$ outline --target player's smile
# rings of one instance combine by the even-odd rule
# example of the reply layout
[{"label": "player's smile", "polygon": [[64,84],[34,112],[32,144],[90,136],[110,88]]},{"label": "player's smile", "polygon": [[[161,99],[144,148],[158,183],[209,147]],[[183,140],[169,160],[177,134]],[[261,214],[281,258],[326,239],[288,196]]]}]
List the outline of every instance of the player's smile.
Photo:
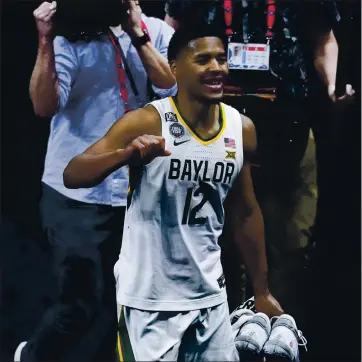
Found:
[{"label": "player's smile", "polygon": [[201,84],[203,84],[207,90],[208,91],[212,93],[219,93],[223,91],[224,83],[224,78],[226,78],[222,75],[212,75],[208,76],[205,76],[201,77]]}]

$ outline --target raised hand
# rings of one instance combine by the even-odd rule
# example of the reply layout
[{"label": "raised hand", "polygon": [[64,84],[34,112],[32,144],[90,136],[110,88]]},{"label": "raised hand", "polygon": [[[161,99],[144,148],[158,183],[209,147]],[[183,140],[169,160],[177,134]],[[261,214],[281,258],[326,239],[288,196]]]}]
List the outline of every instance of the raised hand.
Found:
[{"label": "raised hand", "polygon": [[141,20],[142,11],[139,5],[139,1],[137,0],[124,0],[124,4],[128,14],[127,19],[125,24],[122,24],[122,26],[127,33],[130,37],[139,37],[143,35],[142,26],[142,18]]},{"label": "raised hand", "polygon": [[57,3],[54,1],[52,2],[43,2],[33,13],[36,23],[37,28],[38,30],[39,36],[44,37],[50,37],[52,36],[53,28],[53,23],[52,19],[54,15],[56,12],[57,7]]}]

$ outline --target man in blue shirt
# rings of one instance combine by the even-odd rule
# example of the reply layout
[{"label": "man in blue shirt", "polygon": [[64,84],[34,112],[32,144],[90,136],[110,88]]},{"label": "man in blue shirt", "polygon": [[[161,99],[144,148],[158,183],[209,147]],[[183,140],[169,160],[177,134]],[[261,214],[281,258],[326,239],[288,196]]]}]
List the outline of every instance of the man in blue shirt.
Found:
[{"label": "man in blue shirt", "polygon": [[116,342],[116,309],[113,267],[118,257],[120,250],[128,184],[128,170],[123,168],[114,172],[99,185],[90,189],[68,190],[63,185],[63,171],[72,158],[86,149],[105,134],[116,120],[129,110],[141,107],[149,101],[149,83],[158,97],[172,96],[176,90],[175,81],[165,57],[173,29],[163,21],[143,15],[137,1],[127,0],[125,12],[128,16],[121,25],[108,29],[96,39],[73,42],[62,36],[54,37],[53,17],[57,10],[57,3],[44,2],[34,12],[38,33],[38,53],[30,84],[30,93],[35,113],[42,117],[52,117],[43,177],[43,194],[41,202],[42,223],[52,250],[59,289],[59,300],[44,317],[32,338],[20,344],[15,355],[15,360],[28,361],[46,360],[53,361],[66,358],[71,346],[78,341],[101,319],[102,332],[97,333],[98,343],[88,343],[87,349],[78,359],[89,360],[95,356],[103,361],[112,360]]}]

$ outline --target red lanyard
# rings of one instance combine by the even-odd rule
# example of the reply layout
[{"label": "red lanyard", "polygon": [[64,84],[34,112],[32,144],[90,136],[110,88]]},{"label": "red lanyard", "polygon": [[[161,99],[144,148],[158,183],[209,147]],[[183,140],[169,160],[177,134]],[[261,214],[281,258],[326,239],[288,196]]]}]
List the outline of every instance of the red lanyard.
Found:
[{"label": "red lanyard", "polygon": [[229,37],[231,37],[233,33],[232,28],[232,0],[224,0],[224,17],[226,28],[226,35]]},{"label": "red lanyard", "polygon": [[119,83],[120,85],[120,94],[122,99],[124,103],[125,113],[129,112],[131,110],[128,104],[128,92],[126,86],[125,72],[124,72],[120,46],[117,40],[112,32],[110,32],[109,35],[111,41],[113,46],[114,46],[116,53],[117,74]]},{"label": "red lanyard", "polygon": [[[267,28],[266,36],[268,43],[273,36],[272,28],[273,29],[275,23],[276,11],[276,0],[266,0],[267,4],[267,16],[266,18]],[[233,33],[232,28],[232,16],[233,18],[232,9],[232,0],[224,0],[224,17],[226,28],[225,34],[226,32],[226,34],[229,38],[230,39]]]},{"label": "red lanyard", "polygon": [[[112,31],[109,31],[109,37],[116,52],[117,75],[120,86],[120,95],[124,103],[124,114],[132,110],[128,103],[128,93],[126,85],[126,77],[125,70],[129,80],[134,93],[137,98],[139,94],[131,72],[129,68],[122,50],[117,38]],[[148,34],[148,28],[142,20],[142,30]],[[124,60],[123,62],[122,57]]]},{"label": "red lanyard", "polygon": [[267,6],[268,4],[267,11],[267,18],[266,16],[267,28],[266,36],[268,43],[273,36],[272,28],[273,29],[275,23],[276,11],[276,4],[275,6],[276,1],[274,0],[267,0]]}]

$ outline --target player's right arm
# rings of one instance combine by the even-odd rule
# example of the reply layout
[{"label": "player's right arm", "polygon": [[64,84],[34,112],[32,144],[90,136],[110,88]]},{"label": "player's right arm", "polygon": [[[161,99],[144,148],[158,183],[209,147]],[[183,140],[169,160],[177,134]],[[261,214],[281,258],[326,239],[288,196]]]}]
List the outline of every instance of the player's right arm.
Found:
[{"label": "player's right arm", "polygon": [[162,130],[160,117],[158,111],[150,105],[143,108],[127,113],[116,122],[110,129],[105,136],[82,153],[71,160],[64,171],[63,178],[65,187],[74,189],[79,188],[86,188],[93,187],[103,181],[107,176],[120,167],[127,165],[137,165],[151,162],[155,157],[171,155],[165,148],[165,142],[162,136]]}]

